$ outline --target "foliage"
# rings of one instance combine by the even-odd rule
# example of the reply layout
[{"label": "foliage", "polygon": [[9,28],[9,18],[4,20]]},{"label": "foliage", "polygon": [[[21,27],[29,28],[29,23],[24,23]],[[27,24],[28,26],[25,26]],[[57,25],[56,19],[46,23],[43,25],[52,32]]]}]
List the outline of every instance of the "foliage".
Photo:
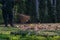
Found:
[{"label": "foliage", "polygon": [[[39,5],[38,5],[39,6],[39,11],[38,12],[39,12],[39,20],[41,23],[55,23],[56,22],[57,23],[57,22],[60,22],[60,19],[59,18],[60,18],[60,0],[56,0],[56,3],[55,0],[39,0]],[[36,9],[36,2],[35,2],[36,0],[18,0],[18,2],[17,3],[15,2],[16,5],[15,6],[18,6],[15,8],[14,9],[18,9],[16,10],[16,13],[13,14],[17,14],[20,13],[20,14],[26,14],[26,15],[30,15],[31,16],[31,19],[30,20],[31,20],[31,22],[36,22],[36,20],[38,20],[38,19],[36,19],[37,17],[36,17],[38,13],[36,13],[36,11],[37,9]],[[0,16],[0,23],[3,23],[3,19],[2,19],[2,16]],[[16,18],[15,21],[18,21],[18,19]],[[0,15],[2,15],[0,11]],[[52,4],[52,2],[54,3]],[[17,17],[16,15],[15,17]],[[0,4],[1,7],[1,4]],[[53,1],[54,1],[54,2]],[[55,5],[56,4],[56,5]]]}]

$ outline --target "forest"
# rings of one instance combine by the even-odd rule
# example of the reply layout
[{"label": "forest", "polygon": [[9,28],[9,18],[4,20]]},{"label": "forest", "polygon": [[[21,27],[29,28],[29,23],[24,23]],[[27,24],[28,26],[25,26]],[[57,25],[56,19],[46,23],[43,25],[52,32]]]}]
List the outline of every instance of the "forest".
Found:
[{"label": "forest", "polygon": [[[8,23],[8,27],[4,27],[4,21],[2,15],[2,0],[0,0],[0,40],[60,40],[60,0],[14,0],[14,7],[12,11],[13,11],[14,19],[14,26],[16,27],[11,27]],[[24,23],[19,23],[19,24],[17,23],[21,21],[24,22],[26,21],[23,21],[24,20],[27,19],[25,17],[27,16],[29,21],[26,23],[28,24]],[[22,19],[23,18],[19,19],[19,18],[23,16],[22,15],[24,16],[23,20]],[[18,15],[21,14],[20,16]]]},{"label": "forest", "polygon": [[[32,22],[36,22],[38,20],[40,21],[40,23],[59,23],[60,22],[60,0],[20,0],[19,3],[16,4],[18,7],[17,7],[17,13],[24,13],[24,14],[31,16],[31,19],[30,19]],[[18,4],[18,5],[17,4]]]},{"label": "forest", "polygon": [[[19,21],[15,19],[17,19],[17,16],[14,14],[25,14],[30,16],[31,17],[30,21],[33,22],[37,22],[37,21],[41,23],[60,23],[60,0],[16,0],[18,1],[14,1],[15,6],[14,7],[14,11],[13,9],[15,21]],[[2,19],[2,15],[0,19],[1,21]],[[1,4],[0,7],[2,6]],[[1,12],[1,8],[0,11]],[[0,3],[1,3],[1,2],[0,1]],[[0,13],[1,14],[3,13]]]}]

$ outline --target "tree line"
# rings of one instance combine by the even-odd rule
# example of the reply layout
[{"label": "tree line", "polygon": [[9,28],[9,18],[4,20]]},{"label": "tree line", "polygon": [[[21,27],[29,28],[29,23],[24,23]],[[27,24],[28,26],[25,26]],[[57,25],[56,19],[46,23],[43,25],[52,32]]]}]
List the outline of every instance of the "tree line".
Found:
[{"label": "tree line", "polygon": [[59,23],[60,21],[60,0],[17,0],[19,1],[15,2],[16,8],[15,6],[16,14],[18,13],[23,14],[25,14],[31,16],[31,17],[30,21],[33,22],[37,22],[39,20],[40,23]]}]

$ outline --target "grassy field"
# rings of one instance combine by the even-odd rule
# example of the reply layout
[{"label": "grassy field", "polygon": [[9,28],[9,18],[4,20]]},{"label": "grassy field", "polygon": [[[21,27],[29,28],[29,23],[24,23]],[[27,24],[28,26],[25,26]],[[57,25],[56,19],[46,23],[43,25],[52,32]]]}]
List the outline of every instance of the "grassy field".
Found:
[{"label": "grassy field", "polygon": [[[0,26],[0,40],[60,40],[60,30],[41,30],[37,31],[31,30],[20,30],[19,28],[11,27],[6,27]],[[31,24],[30,23],[30,25],[31,25]]]}]

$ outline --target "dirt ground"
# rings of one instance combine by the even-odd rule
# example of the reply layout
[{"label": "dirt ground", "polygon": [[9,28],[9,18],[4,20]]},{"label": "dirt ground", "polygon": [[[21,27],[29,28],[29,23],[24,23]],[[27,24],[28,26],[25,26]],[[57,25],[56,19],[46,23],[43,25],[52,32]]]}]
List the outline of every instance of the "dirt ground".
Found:
[{"label": "dirt ground", "polygon": [[60,23],[39,23],[35,24],[18,24],[16,25],[15,23],[16,27],[18,27],[20,29],[25,30],[29,29],[34,30],[60,30]]},{"label": "dirt ground", "polygon": [[[18,28],[24,30],[30,29],[33,30],[60,30],[60,23],[39,23],[35,24],[37,23],[33,23],[31,24],[13,24]],[[1,27],[5,25],[3,24],[4,25],[0,25]]]}]

